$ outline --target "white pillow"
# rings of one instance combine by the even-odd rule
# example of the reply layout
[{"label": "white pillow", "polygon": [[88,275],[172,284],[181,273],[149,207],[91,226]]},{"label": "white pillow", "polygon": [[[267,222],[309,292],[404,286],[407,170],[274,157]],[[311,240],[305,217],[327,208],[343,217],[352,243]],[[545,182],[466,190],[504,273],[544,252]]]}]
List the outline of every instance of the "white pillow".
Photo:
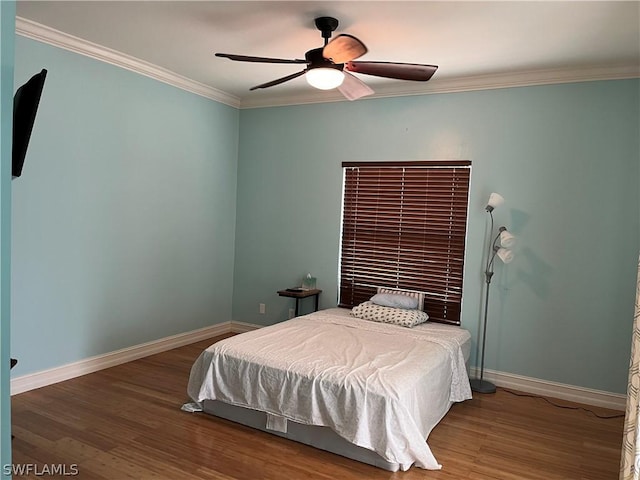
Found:
[{"label": "white pillow", "polygon": [[353,308],[350,314],[361,319],[397,325],[410,328],[416,325],[426,322],[429,319],[427,313],[416,309],[411,310],[409,309],[396,308],[377,305],[370,301],[367,301]]},{"label": "white pillow", "polygon": [[379,293],[371,297],[370,301],[378,305],[390,307],[400,308],[407,309],[416,309],[418,305],[418,300],[419,299],[402,294]]},{"label": "white pillow", "polygon": [[383,293],[400,294],[408,296],[413,298],[417,298],[418,302],[418,307],[417,305],[418,310],[424,310],[424,293],[422,292],[408,290],[396,289],[384,287],[377,287],[377,293]]}]

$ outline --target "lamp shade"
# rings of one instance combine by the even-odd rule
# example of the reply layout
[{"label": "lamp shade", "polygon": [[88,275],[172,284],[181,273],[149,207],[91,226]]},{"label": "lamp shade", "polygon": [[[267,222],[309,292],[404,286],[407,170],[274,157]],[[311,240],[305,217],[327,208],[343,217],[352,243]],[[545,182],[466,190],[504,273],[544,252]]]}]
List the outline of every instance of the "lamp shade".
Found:
[{"label": "lamp shade", "polygon": [[500,239],[500,243],[502,247],[511,247],[515,244],[516,238],[516,237],[509,232],[505,227],[501,227]]},{"label": "lamp shade", "polygon": [[502,262],[506,264],[510,263],[513,259],[514,255],[512,251],[505,248],[498,248],[496,252],[496,255],[500,258]]},{"label": "lamp shade", "polygon": [[305,75],[307,82],[314,87],[323,90],[329,90],[337,87],[341,85],[344,79],[344,73],[338,69],[332,68],[324,68],[320,67],[318,68],[313,68],[307,71]]},{"label": "lamp shade", "polygon": [[493,192],[495,193],[491,193],[488,203],[485,209],[486,211],[490,212],[504,203],[504,199],[500,194]]}]

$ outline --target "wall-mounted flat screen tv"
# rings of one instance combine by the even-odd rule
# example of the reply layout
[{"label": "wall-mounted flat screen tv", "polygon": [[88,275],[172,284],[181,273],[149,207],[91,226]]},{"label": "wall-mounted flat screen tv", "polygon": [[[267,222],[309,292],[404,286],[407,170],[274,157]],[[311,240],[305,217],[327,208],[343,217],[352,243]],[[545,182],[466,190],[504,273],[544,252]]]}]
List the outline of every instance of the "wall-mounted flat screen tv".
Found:
[{"label": "wall-mounted flat screen tv", "polygon": [[33,128],[47,72],[44,68],[42,71],[34,76],[17,90],[14,96],[13,128],[12,151],[12,178],[19,177],[22,173],[24,163],[27,149]]}]

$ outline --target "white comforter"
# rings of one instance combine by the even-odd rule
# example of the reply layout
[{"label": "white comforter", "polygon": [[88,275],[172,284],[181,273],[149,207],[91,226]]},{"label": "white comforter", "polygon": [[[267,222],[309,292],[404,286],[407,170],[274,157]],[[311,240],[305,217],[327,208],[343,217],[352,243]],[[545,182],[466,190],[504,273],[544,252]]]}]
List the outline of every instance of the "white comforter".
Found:
[{"label": "white comforter", "polygon": [[441,469],[425,440],[453,403],[470,399],[471,393],[461,345],[469,339],[468,332],[462,328],[423,325],[411,329],[352,318],[345,309],[330,309],[222,340],[205,350],[193,365],[188,386],[188,394],[196,402],[213,399],[262,411],[302,423],[329,427],[348,441],[376,452],[389,462],[397,463],[402,470],[406,470],[413,464],[426,469]]}]

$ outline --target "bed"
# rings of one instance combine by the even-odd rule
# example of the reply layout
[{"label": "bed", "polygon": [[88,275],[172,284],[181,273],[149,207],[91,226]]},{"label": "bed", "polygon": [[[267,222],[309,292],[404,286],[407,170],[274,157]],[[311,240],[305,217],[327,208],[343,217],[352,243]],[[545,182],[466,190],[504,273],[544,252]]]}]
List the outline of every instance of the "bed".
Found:
[{"label": "bed", "polygon": [[187,394],[206,412],[326,450],[391,471],[408,470],[412,465],[427,469],[441,469],[425,440],[454,403],[472,398],[465,365],[470,353],[470,333],[461,327],[427,322],[410,328],[352,317],[350,309],[334,308],[320,311],[219,341],[203,351],[191,368]]}]

